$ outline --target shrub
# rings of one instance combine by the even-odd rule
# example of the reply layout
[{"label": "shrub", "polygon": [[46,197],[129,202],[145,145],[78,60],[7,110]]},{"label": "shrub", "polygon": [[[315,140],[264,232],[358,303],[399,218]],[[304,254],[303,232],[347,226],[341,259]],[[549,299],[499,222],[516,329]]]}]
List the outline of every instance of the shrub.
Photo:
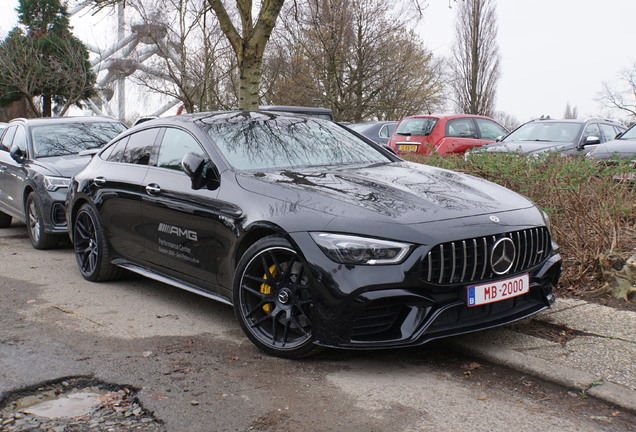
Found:
[{"label": "shrub", "polygon": [[597,261],[601,255],[615,254],[627,257],[634,253],[636,245],[636,200],[633,182],[616,180],[635,171],[628,161],[601,163],[585,158],[550,154],[538,157],[527,157],[513,154],[475,153],[466,158],[462,155],[429,156],[419,155],[408,158],[413,161],[455,170],[487,179],[525,195],[543,208],[550,217],[553,237],[560,246],[563,259],[563,274],[560,284],[560,290],[571,288],[590,290],[603,284]]}]

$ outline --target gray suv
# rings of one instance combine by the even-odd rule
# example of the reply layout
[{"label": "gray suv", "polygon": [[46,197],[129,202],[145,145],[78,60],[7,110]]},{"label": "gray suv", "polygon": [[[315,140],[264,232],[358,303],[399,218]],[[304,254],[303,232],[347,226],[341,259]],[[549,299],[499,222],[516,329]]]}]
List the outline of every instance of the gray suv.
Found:
[{"label": "gray suv", "polygon": [[9,227],[13,218],[27,223],[29,237],[33,246],[37,249],[48,249],[56,246],[67,230],[64,208],[64,204],[71,176],[84,167],[90,160],[93,153],[127,128],[119,121],[105,117],[63,117],[58,118],[16,119],[11,121],[0,137],[0,228]]}]

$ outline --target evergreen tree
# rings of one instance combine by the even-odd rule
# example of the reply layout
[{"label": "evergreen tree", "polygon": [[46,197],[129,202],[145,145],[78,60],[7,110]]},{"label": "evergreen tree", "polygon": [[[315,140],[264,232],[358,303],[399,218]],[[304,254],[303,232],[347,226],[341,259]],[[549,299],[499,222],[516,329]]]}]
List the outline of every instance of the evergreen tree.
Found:
[{"label": "evergreen tree", "polygon": [[[20,0],[17,10],[21,27],[14,28],[0,46],[0,106],[10,103],[22,97],[26,97],[33,111],[38,115],[51,116],[53,103],[62,116],[72,104],[80,105],[82,101],[94,95],[95,75],[90,64],[88,51],[81,41],[72,35],[66,6],[59,0]],[[33,99],[36,97],[41,97],[41,111]]]}]

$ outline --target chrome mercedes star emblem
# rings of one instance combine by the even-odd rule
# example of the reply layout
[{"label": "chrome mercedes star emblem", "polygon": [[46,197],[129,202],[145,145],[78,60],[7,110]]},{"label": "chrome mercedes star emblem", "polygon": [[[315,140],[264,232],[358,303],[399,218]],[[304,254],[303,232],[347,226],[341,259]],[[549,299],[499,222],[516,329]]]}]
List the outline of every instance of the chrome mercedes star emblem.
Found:
[{"label": "chrome mercedes star emblem", "polygon": [[506,274],[512,267],[515,259],[516,249],[514,242],[510,238],[504,237],[495,242],[492,247],[490,259],[492,269],[495,274],[500,275]]}]

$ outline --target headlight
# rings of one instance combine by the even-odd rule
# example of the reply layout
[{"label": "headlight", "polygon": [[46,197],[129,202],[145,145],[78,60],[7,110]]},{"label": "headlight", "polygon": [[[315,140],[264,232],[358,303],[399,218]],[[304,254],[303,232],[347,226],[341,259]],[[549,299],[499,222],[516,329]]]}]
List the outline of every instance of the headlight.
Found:
[{"label": "headlight", "polygon": [[63,177],[59,177],[45,176],[44,179],[44,185],[47,190],[52,192],[57,190],[61,188],[68,188],[70,184],[70,178]]},{"label": "headlight", "polygon": [[376,265],[387,264],[395,264],[401,262],[406,256],[411,248],[410,244],[392,241],[339,234],[323,233],[310,233],[310,235],[323,252],[332,260],[339,263],[352,265],[355,264]]},{"label": "headlight", "polygon": [[541,208],[542,215],[547,228],[548,228],[549,231],[551,231],[551,225],[549,215],[542,209]]}]

